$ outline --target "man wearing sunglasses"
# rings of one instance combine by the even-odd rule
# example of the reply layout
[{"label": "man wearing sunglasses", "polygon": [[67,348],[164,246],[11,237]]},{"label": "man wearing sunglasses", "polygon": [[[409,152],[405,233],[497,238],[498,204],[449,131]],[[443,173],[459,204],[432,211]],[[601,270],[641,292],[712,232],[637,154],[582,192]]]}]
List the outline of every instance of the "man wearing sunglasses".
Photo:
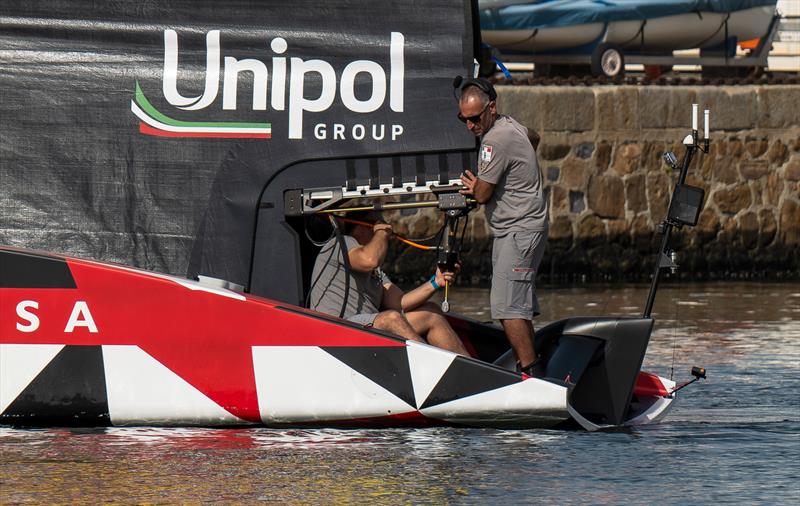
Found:
[{"label": "man wearing sunglasses", "polygon": [[485,205],[486,217],[493,235],[491,303],[492,317],[501,321],[507,337],[516,354],[521,371],[532,376],[542,376],[542,366],[535,352],[533,318],[541,313],[535,291],[535,276],[544,252],[548,231],[548,212],[535,150],[538,145],[539,136],[508,116],[497,114],[496,93],[488,81],[468,78],[460,84],[459,118],[473,134],[480,138],[477,177],[471,170],[465,170],[461,179],[466,188],[461,193],[473,196],[478,202]]}]

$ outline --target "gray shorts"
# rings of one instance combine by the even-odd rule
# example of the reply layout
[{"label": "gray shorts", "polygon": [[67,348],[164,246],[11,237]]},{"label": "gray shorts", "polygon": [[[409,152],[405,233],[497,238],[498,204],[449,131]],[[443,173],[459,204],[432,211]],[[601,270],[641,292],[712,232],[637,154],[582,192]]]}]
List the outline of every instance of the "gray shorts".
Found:
[{"label": "gray shorts", "polygon": [[346,320],[365,326],[371,327],[374,323],[375,318],[377,317],[378,313],[360,313],[346,318]]},{"label": "gray shorts", "polygon": [[493,273],[490,297],[492,319],[522,319],[529,320],[541,313],[535,291],[535,277],[544,252],[547,232],[512,232],[504,236],[494,238],[492,256]]}]

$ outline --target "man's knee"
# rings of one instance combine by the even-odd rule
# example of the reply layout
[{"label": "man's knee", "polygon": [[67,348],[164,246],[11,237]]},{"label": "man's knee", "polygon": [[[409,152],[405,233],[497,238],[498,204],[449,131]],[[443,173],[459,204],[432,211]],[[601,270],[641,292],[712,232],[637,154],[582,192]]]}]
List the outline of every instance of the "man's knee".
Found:
[{"label": "man's knee", "polygon": [[379,313],[375,318],[373,326],[379,329],[390,330],[404,327],[408,325],[406,318],[398,311],[394,310],[387,310]]}]

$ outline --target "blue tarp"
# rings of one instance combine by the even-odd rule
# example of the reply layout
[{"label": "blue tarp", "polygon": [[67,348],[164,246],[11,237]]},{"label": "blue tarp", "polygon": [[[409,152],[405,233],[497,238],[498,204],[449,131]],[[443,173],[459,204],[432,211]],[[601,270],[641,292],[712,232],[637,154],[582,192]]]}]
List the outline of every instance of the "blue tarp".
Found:
[{"label": "blue tarp", "polygon": [[479,2],[481,30],[527,30],[539,28],[570,26],[598,22],[641,20],[692,12],[731,12],[761,6],[775,6],[778,0],[668,0],[664,1],[642,0],[543,0],[531,2],[490,1]]}]

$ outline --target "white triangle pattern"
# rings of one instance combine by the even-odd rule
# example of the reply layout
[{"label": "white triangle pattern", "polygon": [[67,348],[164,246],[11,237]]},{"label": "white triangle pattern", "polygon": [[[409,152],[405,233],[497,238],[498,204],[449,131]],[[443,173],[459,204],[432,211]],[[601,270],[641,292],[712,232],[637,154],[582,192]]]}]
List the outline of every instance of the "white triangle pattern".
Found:
[{"label": "white triangle pattern", "polygon": [[65,346],[63,345],[25,344],[0,344],[0,413],[4,412],[8,407]]},{"label": "white triangle pattern", "polygon": [[257,346],[252,349],[259,405],[262,421],[266,424],[289,422],[312,422],[330,420],[343,420],[378,417],[413,412],[414,408],[381,386],[318,347],[302,346]]},{"label": "white triangle pattern", "polygon": [[534,378],[530,378],[513,384],[426,408],[421,411],[425,416],[469,425],[494,427],[506,425],[536,427],[550,427],[570,417],[567,411],[567,389],[560,385]]},{"label": "white triangle pattern", "polygon": [[208,426],[219,425],[245,424],[249,423],[231,414],[179,376],[137,346],[114,345],[102,347],[110,418],[113,425],[204,425]]},{"label": "white triangle pattern", "polygon": [[407,352],[417,408],[423,405],[428,396],[451,365],[457,355],[451,352],[425,344],[407,341]]}]

